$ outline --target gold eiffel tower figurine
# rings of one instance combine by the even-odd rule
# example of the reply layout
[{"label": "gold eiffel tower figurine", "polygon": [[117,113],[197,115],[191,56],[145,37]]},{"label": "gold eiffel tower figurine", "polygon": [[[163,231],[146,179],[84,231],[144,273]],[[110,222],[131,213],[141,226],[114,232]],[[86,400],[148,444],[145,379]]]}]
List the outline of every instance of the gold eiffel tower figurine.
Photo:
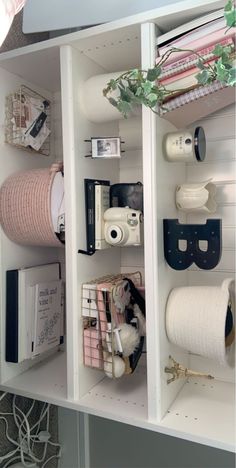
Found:
[{"label": "gold eiffel tower figurine", "polygon": [[169,356],[171,363],[170,367],[166,366],[165,368],[165,372],[169,374],[172,374],[172,377],[167,380],[168,385],[169,384],[174,381],[180,378],[191,377],[201,377],[209,379],[214,379],[214,377],[208,374],[197,372],[184,367],[176,361],[174,360],[172,356]]}]

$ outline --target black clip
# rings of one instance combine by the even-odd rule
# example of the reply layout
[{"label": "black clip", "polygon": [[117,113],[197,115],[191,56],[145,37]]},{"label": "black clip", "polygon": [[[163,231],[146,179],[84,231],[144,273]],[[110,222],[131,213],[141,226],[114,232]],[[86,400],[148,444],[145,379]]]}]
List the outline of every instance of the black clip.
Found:
[{"label": "black clip", "polygon": [[78,253],[80,253],[88,256],[92,256],[96,251],[97,250],[90,250],[88,251],[80,249],[79,248]]}]

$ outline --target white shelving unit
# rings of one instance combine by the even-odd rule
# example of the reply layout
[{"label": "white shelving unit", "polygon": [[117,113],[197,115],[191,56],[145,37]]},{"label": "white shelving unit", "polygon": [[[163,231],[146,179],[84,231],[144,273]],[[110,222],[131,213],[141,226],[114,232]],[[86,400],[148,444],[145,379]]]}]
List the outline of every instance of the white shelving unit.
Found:
[{"label": "white shelving unit", "polygon": [[[201,284],[219,284],[225,277],[234,275],[230,252],[234,252],[233,233],[235,222],[233,211],[235,200],[220,206],[216,216],[223,218],[226,247],[219,268],[209,272],[191,270],[182,272],[171,270],[164,261],[162,230],[162,219],[173,217],[185,221],[186,217],[180,216],[175,207],[174,194],[176,185],[185,181],[204,180],[212,176],[218,182],[222,176],[225,183],[234,180],[235,163],[233,140],[233,106],[228,107],[201,122],[207,132],[208,150],[206,161],[200,165],[172,164],[165,161],[162,154],[162,135],[175,128],[169,121],[156,117],[149,109],[143,109],[142,116],[127,121],[119,119],[104,123],[95,123],[88,120],[85,115],[86,97],[83,92],[84,82],[93,76],[140,66],[147,68],[154,64],[156,49],[156,36],[223,6],[223,1],[190,0],[89,29],[0,55],[0,146],[1,168],[0,182],[17,170],[49,166],[52,160],[64,158],[66,218],[66,249],[56,249],[21,247],[10,242],[1,230],[0,240],[1,278],[0,384],[3,390],[48,401],[52,403],[219,448],[233,451],[234,441],[234,411],[233,407],[234,371],[222,369],[205,359],[190,355],[168,343],[165,332],[165,303],[170,290],[175,286]],[[81,302],[80,292],[82,283],[105,274],[141,270],[145,278],[147,321],[147,355],[134,374],[117,381],[105,378],[102,372],[83,366]],[[5,363],[5,270],[56,260],[65,265],[66,281],[67,336],[65,350],[40,362],[26,362],[22,364]],[[144,181],[145,240],[143,248],[107,249],[89,257],[78,254],[78,249],[85,248],[84,177],[109,179],[111,183]],[[52,100],[53,127],[51,156],[32,155],[4,144],[4,96],[22,84],[26,84]],[[125,134],[127,150],[120,164],[116,161],[97,161],[84,157],[87,152],[87,145],[84,140],[97,135],[119,135]],[[182,364],[215,374],[216,378],[213,383],[201,380],[179,381],[167,385],[167,376],[164,371],[170,353]],[[129,144],[129,137],[137,131],[136,145]],[[188,217],[189,222],[195,219]]]}]

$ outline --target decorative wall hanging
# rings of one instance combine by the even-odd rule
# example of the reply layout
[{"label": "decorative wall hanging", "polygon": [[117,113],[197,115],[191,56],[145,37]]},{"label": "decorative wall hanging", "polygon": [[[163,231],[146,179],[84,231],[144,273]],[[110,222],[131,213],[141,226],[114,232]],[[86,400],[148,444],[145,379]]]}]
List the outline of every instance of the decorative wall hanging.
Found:
[{"label": "decorative wall hanging", "polygon": [[[164,254],[167,262],[174,270],[184,270],[190,267],[194,263],[200,268],[206,270],[212,269],[216,267],[220,260],[222,247],[221,245],[222,233],[222,224],[220,219],[210,219],[206,221],[206,224],[180,224],[178,219],[163,219],[164,235]],[[200,250],[199,241],[208,241],[207,251]],[[179,243],[181,240],[185,240],[187,244],[186,249],[184,251],[179,248]]]},{"label": "decorative wall hanging", "polygon": [[85,157],[89,157],[97,159],[107,159],[120,158],[122,153],[126,152],[125,151],[121,149],[121,144],[124,143],[121,139],[120,137],[91,137],[91,139],[89,140],[85,140],[85,142],[90,142],[91,144],[91,152]]},{"label": "decorative wall hanging", "polygon": [[211,182],[212,178],[207,181],[198,183],[184,184],[177,186],[176,191],[176,205],[179,210],[187,212],[198,212],[213,213],[216,211],[217,205],[215,199],[216,192],[216,188],[215,184]]}]

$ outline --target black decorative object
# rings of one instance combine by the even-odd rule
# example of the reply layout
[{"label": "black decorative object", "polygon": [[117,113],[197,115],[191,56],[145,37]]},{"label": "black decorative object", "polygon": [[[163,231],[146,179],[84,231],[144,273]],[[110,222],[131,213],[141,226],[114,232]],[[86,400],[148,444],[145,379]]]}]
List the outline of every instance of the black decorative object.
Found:
[{"label": "black decorative object", "polygon": [[[208,219],[205,224],[180,224],[178,219],[163,219],[164,235],[164,254],[167,262],[174,270],[184,270],[190,267],[194,262],[200,269],[209,270],[215,268],[220,260],[222,247],[221,243],[222,235],[222,226],[221,219]],[[201,250],[199,246],[199,241],[208,241],[208,246],[206,251]],[[184,240],[188,243],[185,251],[179,249],[179,241]]]},{"label": "black decorative object", "polygon": [[140,181],[136,183],[118,183],[111,186],[110,191],[110,207],[127,207],[137,210],[143,211],[143,185]]}]

